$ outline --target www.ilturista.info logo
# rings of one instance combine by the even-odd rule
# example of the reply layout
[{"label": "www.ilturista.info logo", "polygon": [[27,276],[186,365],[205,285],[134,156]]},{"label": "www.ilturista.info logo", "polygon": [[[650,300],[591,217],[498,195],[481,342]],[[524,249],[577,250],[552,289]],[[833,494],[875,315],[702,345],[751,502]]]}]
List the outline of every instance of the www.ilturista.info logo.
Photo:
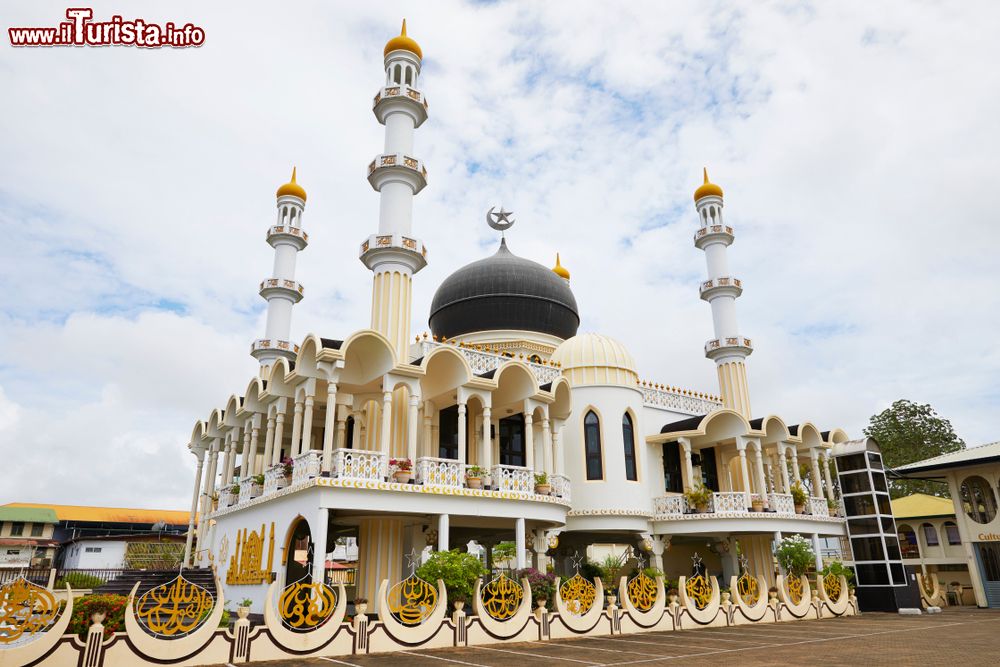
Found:
[{"label": "www.ilturista.info logo", "polygon": [[17,47],[87,46],[135,46],[149,48],[171,47],[176,48],[199,47],[205,42],[205,30],[190,23],[178,27],[173,21],[160,24],[148,22],[142,19],[125,20],[122,16],[114,15],[107,21],[92,21],[94,11],[90,8],[70,8],[65,11],[67,20],[56,27],[9,27],[8,32],[11,45]]}]

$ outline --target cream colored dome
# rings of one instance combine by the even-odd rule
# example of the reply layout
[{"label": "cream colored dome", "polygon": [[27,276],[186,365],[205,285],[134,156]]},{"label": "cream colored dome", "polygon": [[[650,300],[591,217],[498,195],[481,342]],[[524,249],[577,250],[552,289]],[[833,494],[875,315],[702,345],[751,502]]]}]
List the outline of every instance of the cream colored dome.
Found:
[{"label": "cream colored dome", "polygon": [[562,343],[553,353],[550,360],[558,364],[572,385],[594,385],[607,384],[636,386],[638,382],[635,361],[623,344],[609,337],[599,334],[586,333],[577,335]]}]

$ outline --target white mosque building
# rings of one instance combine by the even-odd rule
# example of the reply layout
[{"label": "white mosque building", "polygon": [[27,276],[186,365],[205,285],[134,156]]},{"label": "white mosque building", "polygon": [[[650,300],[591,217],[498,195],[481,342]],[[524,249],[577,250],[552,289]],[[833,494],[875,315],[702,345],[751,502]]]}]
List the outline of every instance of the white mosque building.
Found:
[{"label": "white mosque building", "polygon": [[[377,229],[359,244],[359,259],[373,275],[370,329],[291,338],[291,317],[304,289],[294,276],[299,252],[307,248],[306,193],[295,175],[277,190],[277,215],[266,236],[275,253],[272,274],[259,285],[267,306],[266,331],[250,346],[261,372],[195,425],[188,446],[197,459],[186,557],[191,564],[216,568],[228,599],[249,598],[261,606],[269,582],[325,577],[325,559],[338,537],[354,537],[358,547],[357,595],[374,600],[381,580],[399,581],[409,552],[516,541],[518,567],[566,569],[570,557],[594,544],[628,544],[669,577],[690,573],[692,555],[697,551],[710,571],[729,576],[737,572],[737,542],[751,569],[773,581],[772,541],[783,534],[802,534],[818,541],[845,535],[845,520],[838,517],[829,452],[848,437],[839,429],[822,431],[809,422],[789,426],[778,416],[752,411],[747,366],[753,343],[738,328],[735,303],[744,288],[727,263],[737,226],[725,219],[723,190],[707,178],[694,192],[693,247],[705,253],[708,274],[697,290],[711,308],[715,336],[703,350],[718,370],[719,397],[644,381],[629,350],[609,335],[578,332],[580,318],[568,271],[557,262],[553,270],[519,255],[502,238],[495,253],[458,269],[437,287],[428,317],[430,334],[411,336],[413,278],[430,260],[412,213],[412,200],[427,184],[427,171],[414,144],[415,132],[429,116],[421,78],[422,51],[404,30],[384,46],[384,79],[374,98],[373,112],[385,129],[385,147],[367,167],[367,179],[381,199]],[[494,209],[487,215],[494,229],[508,228],[512,214]],[[800,485],[810,494],[797,508],[791,492]],[[699,503],[684,492],[703,487],[709,491]]]}]

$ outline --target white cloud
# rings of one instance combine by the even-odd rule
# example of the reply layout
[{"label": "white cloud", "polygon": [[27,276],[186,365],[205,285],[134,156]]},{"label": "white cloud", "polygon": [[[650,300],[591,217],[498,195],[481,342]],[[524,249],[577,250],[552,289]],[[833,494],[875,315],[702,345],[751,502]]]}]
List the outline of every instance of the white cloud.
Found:
[{"label": "white cloud", "polygon": [[[700,352],[711,331],[710,309],[696,298],[705,260],[690,242],[695,224],[690,197],[704,163],[727,192],[727,218],[738,227],[730,262],[747,287],[738,307],[741,329],[757,343],[750,369],[754,409],[859,432],[869,416],[900,396],[931,402],[971,444],[995,438],[1000,356],[991,341],[1000,324],[996,246],[1000,133],[992,119],[1000,97],[998,47],[982,27],[1000,12],[992,3],[663,4],[507,3],[210,5],[179,3],[97,3],[97,17],[123,11],[152,20],[190,20],[205,27],[208,40],[201,50],[5,49],[0,84],[7,93],[1,135],[6,158],[0,165],[0,278],[8,288],[0,314],[0,445],[11,470],[5,499],[187,506],[192,462],[183,447],[194,421],[244,388],[254,369],[246,346],[264,327],[255,285],[270,271],[271,253],[262,236],[272,219],[273,191],[295,163],[310,197],[305,220],[312,242],[298,262],[307,297],[295,312],[293,332],[339,337],[368,323],[370,276],[356,259],[357,244],[375,228],[379,199],[363,179],[364,166],[382,147],[382,132],[368,105],[381,80],[381,48],[404,14],[427,56],[422,86],[430,99],[430,119],[418,132],[416,151],[430,167],[430,184],[415,202],[415,230],[431,247],[430,266],[415,279],[414,331],[422,331],[434,287],[453,269],[493,251],[495,240],[481,222],[485,209],[502,200],[520,219],[509,239],[515,252],[549,264],[558,250],[571,271],[586,330],[599,330],[627,343],[648,379],[712,391],[716,373]],[[7,10],[9,25],[53,25],[59,10],[24,2]]]}]

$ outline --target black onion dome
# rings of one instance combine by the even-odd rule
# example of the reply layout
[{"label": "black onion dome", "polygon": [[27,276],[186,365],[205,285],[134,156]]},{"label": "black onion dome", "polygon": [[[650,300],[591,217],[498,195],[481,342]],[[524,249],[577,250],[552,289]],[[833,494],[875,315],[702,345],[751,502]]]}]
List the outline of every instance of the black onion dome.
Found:
[{"label": "black onion dome", "polygon": [[511,254],[503,239],[498,250],[493,256],[469,264],[459,269],[445,279],[436,292],[432,301],[429,322],[432,334],[449,339],[473,332],[497,330],[511,330],[539,332],[565,339],[575,336],[580,322],[575,298],[567,282],[545,266]]}]

